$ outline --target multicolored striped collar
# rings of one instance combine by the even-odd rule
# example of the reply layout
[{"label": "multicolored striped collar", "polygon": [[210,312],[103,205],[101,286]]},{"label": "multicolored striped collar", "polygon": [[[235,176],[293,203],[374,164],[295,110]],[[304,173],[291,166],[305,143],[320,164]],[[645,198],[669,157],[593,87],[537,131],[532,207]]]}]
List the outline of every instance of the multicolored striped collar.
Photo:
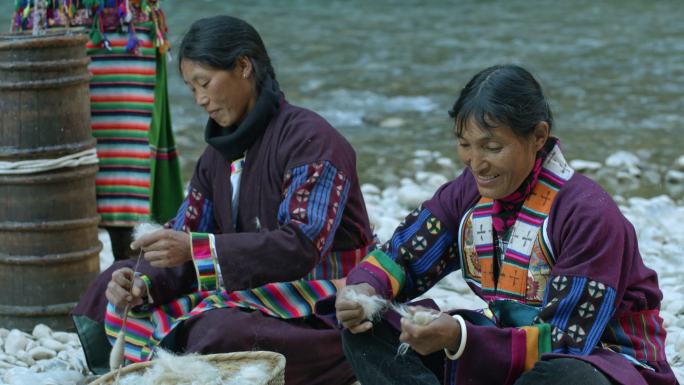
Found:
[{"label": "multicolored striped collar", "polygon": [[544,221],[548,216],[553,202],[559,190],[573,174],[574,170],[568,165],[557,143],[550,152],[544,161],[539,178],[533,190],[523,204],[512,228],[497,280],[494,276],[495,248],[492,220],[492,212],[493,200],[482,197],[472,212],[472,227],[475,250],[479,258],[482,276],[481,281],[484,298],[488,301],[498,299],[511,299],[521,301],[525,299],[527,283],[527,272],[534,241]]}]

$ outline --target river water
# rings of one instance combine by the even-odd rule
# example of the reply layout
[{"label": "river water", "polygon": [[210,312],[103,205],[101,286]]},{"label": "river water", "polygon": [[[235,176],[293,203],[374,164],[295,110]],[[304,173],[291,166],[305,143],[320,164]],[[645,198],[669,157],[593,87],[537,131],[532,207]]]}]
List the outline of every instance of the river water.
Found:
[{"label": "river water", "polygon": [[[455,142],[447,112],[461,87],[479,70],[497,63],[517,63],[529,69],[544,86],[557,122],[553,132],[559,137],[569,158],[602,161],[618,150],[634,152],[646,162],[656,165],[664,172],[678,156],[684,155],[684,22],[684,3],[680,0],[638,1],[634,0],[512,1],[463,0],[459,1],[288,1],[164,0],[172,42],[178,45],[181,35],[195,19],[218,14],[230,14],[247,20],[260,32],[272,58],[280,85],[291,102],[317,111],[339,129],[356,147],[362,181],[384,186],[416,171],[409,166],[416,150],[425,149],[455,159]],[[178,145],[183,157],[186,176],[191,172],[194,160],[204,147],[202,130],[207,116],[194,102],[178,74],[177,63],[172,62],[169,71],[171,107]],[[671,192],[658,180],[643,183],[628,191],[610,191],[630,195],[649,196]]]}]

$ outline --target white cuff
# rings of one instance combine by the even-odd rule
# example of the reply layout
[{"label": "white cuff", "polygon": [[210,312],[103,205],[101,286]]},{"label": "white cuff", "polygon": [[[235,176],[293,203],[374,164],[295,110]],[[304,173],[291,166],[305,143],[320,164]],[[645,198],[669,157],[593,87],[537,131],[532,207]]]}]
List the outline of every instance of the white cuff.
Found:
[{"label": "white cuff", "polygon": [[460,326],[461,333],[460,342],[459,346],[456,352],[452,354],[448,349],[444,348],[445,355],[451,360],[456,360],[460,358],[464,351],[466,345],[467,335],[467,329],[465,321],[462,316],[458,315],[459,314],[455,314],[451,316],[458,321]]}]

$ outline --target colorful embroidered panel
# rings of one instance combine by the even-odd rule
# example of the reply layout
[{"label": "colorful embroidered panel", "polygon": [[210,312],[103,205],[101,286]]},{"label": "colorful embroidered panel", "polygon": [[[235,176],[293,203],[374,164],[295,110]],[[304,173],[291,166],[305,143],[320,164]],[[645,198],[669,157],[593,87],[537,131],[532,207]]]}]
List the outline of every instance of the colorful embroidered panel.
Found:
[{"label": "colorful embroidered panel", "polygon": [[328,161],[322,161],[298,167],[286,173],[283,184],[283,199],[279,208],[278,217],[279,222],[283,224],[290,223],[298,224],[301,230],[313,243],[321,255],[325,254],[331,247],[335,232],[341,220],[351,184],[344,174],[340,172]]},{"label": "colorful embroidered panel", "polygon": [[538,322],[548,323],[552,325],[552,352],[587,355],[596,347],[615,310],[616,290],[604,284],[584,277],[573,277],[557,276],[552,279],[546,294],[549,299],[545,304],[538,317]]},{"label": "colorful embroidered panel", "polygon": [[179,231],[190,232],[190,231],[211,233],[215,231],[216,227],[213,210],[214,204],[201,193],[197,189],[190,187],[188,194],[177,211],[176,217],[166,224],[165,227],[172,228]]},{"label": "colorful embroidered panel", "polygon": [[[545,290],[547,286],[551,270],[555,262],[552,257],[549,247],[542,231],[539,231],[534,241],[527,271],[527,278],[525,294],[525,298],[522,302],[532,306],[541,306],[543,302]],[[469,212],[465,217],[461,224],[459,234],[459,244],[462,244],[460,257],[463,277],[476,294],[482,297],[481,272],[480,259],[476,251],[473,237],[472,220]]]},{"label": "colorful embroidered panel", "polygon": [[[256,310],[273,317],[285,319],[299,318],[313,315],[314,303],[337,292],[333,281],[299,281],[268,284],[258,288],[228,293],[224,290],[218,291],[200,291],[180,298],[170,303],[155,308],[151,311],[143,314],[129,313],[126,323],[124,356],[130,361],[139,362],[149,360],[156,346],[182,321],[209,310],[223,308],[242,308]],[[114,344],[121,328],[123,316],[113,305],[108,304],[105,319],[105,330],[110,343]]]},{"label": "colorful embroidered panel", "polygon": [[306,277],[306,279],[314,280],[329,279],[336,279],[346,277],[353,268],[366,256],[373,245],[369,245],[369,246],[349,251],[333,251],[322,257],[320,261],[316,266]]},{"label": "colorful embroidered panel", "polygon": [[426,291],[449,272],[458,269],[458,261],[457,248],[454,242],[453,236],[433,214],[426,208],[419,207],[408,215],[395,231],[391,239],[384,244],[381,250],[375,251],[360,263],[361,268],[382,280],[387,282],[391,288],[393,297],[401,293],[402,297],[414,297]]},{"label": "colorful embroidered panel", "polygon": [[666,337],[666,332],[663,326],[663,320],[659,315],[658,310],[649,310],[638,313],[618,315],[609,322],[602,338],[603,346],[629,357],[633,357],[637,362],[652,361],[660,361],[666,359],[664,342]]},{"label": "colorful embroidered panel", "polygon": [[[494,277],[495,262],[494,238],[492,222],[492,200],[483,197],[474,208],[470,215],[472,239],[478,262],[470,261],[468,268],[472,273],[475,266],[479,264],[481,295],[487,301],[498,299],[510,299],[523,301],[527,298],[528,280],[528,269],[536,240],[541,226],[548,214],[556,194],[565,182],[575,173],[567,164],[557,144],[544,160],[538,181],[530,195],[525,201],[514,225],[512,226],[498,276]],[[461,255],[468,254],[462,250]],[[474,257],[470,250],[470,258]]]}]

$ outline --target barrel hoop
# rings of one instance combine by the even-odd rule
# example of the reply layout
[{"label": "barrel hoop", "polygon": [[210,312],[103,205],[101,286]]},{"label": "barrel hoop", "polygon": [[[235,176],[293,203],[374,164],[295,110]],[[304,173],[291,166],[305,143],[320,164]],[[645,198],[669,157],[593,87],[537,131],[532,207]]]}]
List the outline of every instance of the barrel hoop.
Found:
[{"label": "barrel hoop", "polygon": [[55,88],[59,88],[81,83],[89,83],[91,78],[90,72],[84,74],[64,77],[46,80],[23,81],[9,82],[0,82],[0,89],[11,90],[34,89]]},{"label": "barrel hoop", "polygon": [[0,231],[13,232],[44,232],[69,230],[95,226],[96,227],[99,223],[100,219],[99,215],[90,217],[68,220],[47,221],[39,222],[0,222]]},{"label": "barrel hoop", "polygon": [[12,256],[0,254],[0,265],[52,265],[59,264],[59,265],[78,262],[98,255],[102,249],[102,245],[99,241],[97,245],[86,250],[82,250],[74,252],[57,254],[49,254],[41,256]]},{"label": "barrel hoop", "polygon": [[78,67],[83,67],[87,68],[91,61],[89,57],[85,57],[78,59],[67,59],[44,61],[22,62],[0,62],[0,70],[10,70],[14,72],[33,72],[37,70],[46,70],[46,72],[54,72],[58,70],[72,69]]},{"label": "barrel hoop", "polygon": [[0,161],[0,175],[24,175],[40,173],[53,170],[65,168],[73,168],[85,165],[99,164],[95,147],[87,150],[57,158],[24,160],[14,161]]},{"label": "barrel hoop", "polygon": [[34,185],[66,182],[94,176],[97,173],[98,167],[97,165],[87,165],[83,166],[79,166],[72,169],[61,169],[43,173],[24,175],[0,175],[0,185]]},{"label": "barrel hoop", "polygon": [[[5,159],[14,161],[18,160],[34,158],[44,158],[53,156],[56,157],[82,151],[96,146],[96,139],[90,136],[83,141],[79,142],[52,146],[48,146],[25,148],[21,148],[5,146],[0,146],[0,159]],[[87,124],[87,132],[90,133],[90,126]]]},{"label": "barrel hoop", "polygon": [[5,50],[14,51],[24,49],[31,49],[60,48],[85,46],[89,38],[86,32],[83,28],[74,28],[69,30],[56,30],[48,31],[48,34],[38,37],[32,36],[32,33],[20,33],[0,34],[0,50]]},{"label": "barrel hoop", "polygon": [[0,305],[0,316],[23,317],[48,316],[69,315],[71,311],[75,308],[78,302],[69,302],[65,303],[39,306],[28,306],[6,305]]}]

